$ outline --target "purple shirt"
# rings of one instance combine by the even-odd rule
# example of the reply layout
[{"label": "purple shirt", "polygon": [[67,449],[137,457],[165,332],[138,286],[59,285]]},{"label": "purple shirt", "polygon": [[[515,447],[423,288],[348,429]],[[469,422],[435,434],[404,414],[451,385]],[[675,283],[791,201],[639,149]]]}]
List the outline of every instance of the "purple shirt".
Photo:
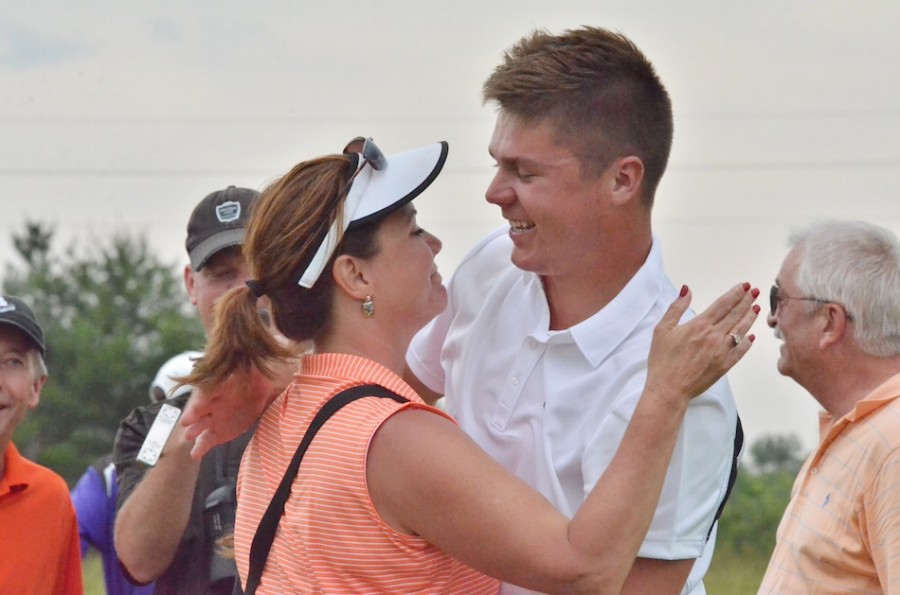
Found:
[{"label": "purple shirt", "polygon": [[71,496],[76,513],[81,546],[82,558],[92,546],[101,553],[107,595],[150,595],[153,591],[153,585],[139,586],[129,583],[119,563],[115,550],[113,537],[116,507],[117,489],[115,469],[110,456],[104,456],[85,471],[72,491]]}]

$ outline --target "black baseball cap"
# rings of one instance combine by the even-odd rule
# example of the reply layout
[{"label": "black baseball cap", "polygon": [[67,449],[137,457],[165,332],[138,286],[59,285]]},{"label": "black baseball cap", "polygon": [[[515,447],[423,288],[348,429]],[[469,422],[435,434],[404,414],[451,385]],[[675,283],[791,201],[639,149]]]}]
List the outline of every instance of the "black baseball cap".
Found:
[{"label": "black baseball cap", "polygon": [[225,189],[216,191],[205,197],[195,208],[188,223],[186,246],[192,268],[199,271],[211,256],[222,249],[242,244],[252,205],[259,193],[252,189],[230,186]]},{"label": "black baseball cap", "polygon": [[7,324],[15,327],[22,331],[28,336],[38,349],[42,356],[45,354],[44,335],[43,330],[36,318],[32,310],[19,298],[11,296],[0,296],[0,324]]}]

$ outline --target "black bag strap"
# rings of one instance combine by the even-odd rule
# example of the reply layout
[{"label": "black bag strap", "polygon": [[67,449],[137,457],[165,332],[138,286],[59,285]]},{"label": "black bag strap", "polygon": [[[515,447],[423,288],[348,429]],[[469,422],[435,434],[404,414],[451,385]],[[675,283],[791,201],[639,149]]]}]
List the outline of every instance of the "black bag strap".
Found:
[{"label": "black bag strap", "polygon": [[327,401],[316,414],[299,445],[285,474],[260,522],[252,543],[250,552],[249,571],[244,592],[247,595],[253,595],[259,584],[280,520],[282,516],[303,456],[316,433],[327,420],[343,406],[357,399],[372,396],[392,399],[400,403],[406,403],[407,399],[379,385],[368,384],[349,388],[337,394]]}]

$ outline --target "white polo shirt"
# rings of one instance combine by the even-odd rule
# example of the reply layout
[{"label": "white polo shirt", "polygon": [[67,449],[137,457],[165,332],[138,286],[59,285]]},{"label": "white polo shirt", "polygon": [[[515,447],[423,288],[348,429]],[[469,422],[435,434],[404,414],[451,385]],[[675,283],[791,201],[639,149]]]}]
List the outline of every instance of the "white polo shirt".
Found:
[{"label": "white polo shirt", "polygon": [[[647,261],[615,299],[590,318],[564,331],[551,331],[548,305],[539,276],[516,268],[511,262],[512,244],[505,226],[482,240],[462,262],[448,284],[449,307],[414,338],[406,359],[411,370],[428,388],[445,395],[447,409],[471,437],[494,458],[549,499],[565,516],[572,517],[613,457],[642,392],[653,329],[678,293],[664,274],[658,239],[654,238]],[[671,461],[657,510],[639,557],[674,560],[700,557],[682,593],[703,594],[702,580],[712,555],[714,536],[707,540],[726,492],[735,462],[737,414],[726,378],[690,404]],[[506,585],[503,593],[527,592]]]}]

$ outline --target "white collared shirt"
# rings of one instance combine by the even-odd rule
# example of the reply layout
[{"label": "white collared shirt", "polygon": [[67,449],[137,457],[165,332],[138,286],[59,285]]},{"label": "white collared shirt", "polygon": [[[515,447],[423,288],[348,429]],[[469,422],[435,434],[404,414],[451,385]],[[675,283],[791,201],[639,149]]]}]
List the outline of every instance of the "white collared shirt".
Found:
[{"label": "white collared shirt", "polygon": [[[655,237],[648,260],[612,302],[588,319],[566,330],[549,331],[549,309],[539,276],[511,265],[511,242],[504,227],[488,236],[464,259],[448,284],[449,307],[415,337],[406,358],[411,370],[428,387],[446,396],[446,407],[463,428],[490,455],[545,496],[567,517],[573,516],[614,455],[642,392],[653,328],[678,294],[664,274],[659,244]],[[703,594],[702,580],[712,555],[714,537],[706,542],[716,513],[726,493],[733,465],[737,412],[725,378],[690,404],[672,458],[658,508],[638,556],[673,560],[699,557],[683,593]],[[504,593],[525,592],[507,588]]]}]

